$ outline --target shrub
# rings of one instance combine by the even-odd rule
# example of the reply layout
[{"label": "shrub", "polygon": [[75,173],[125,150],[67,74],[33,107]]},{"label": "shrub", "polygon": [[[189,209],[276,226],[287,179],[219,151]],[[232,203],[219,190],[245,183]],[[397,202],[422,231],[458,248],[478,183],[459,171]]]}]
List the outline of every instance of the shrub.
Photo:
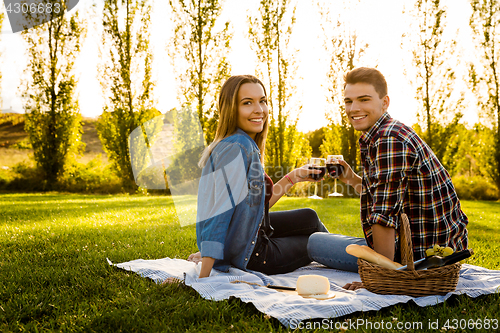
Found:
[{"label": "shrub", "polygon": [[65,167],[62,173],[57,180],[57,187],[59,191],[93,193],[114,193],[123,192],[121,180],[111,168],[110,164],[104,165],[99,156],[86,164],[75,162],[68,163]]},{"label": "shrub", "polygon": [[10,148],[19,149],[33,149],[33,148],[28,138],[26,138],[10,146]]},{"label": "shrub", "polygon": [[0,190],[1,190],[5,189],[7,185],[12,179],[12,173],[10,169],[11,168],[2,167],[0,170]]},{"label": "shrub", "polygon": [[455,187],[458,195],[460,199],[467,200],[495,200],[499,199],[499,192],[497,187],[488,180],[482,177],[474,176],[475,177],[455,176],[452,180]]},{"label": "shrub", "polygon": [[9,124],[12,126],[16,126],[17,124],[24,123],[25,119],[25,115],[24,114],[10,113],[6,113],[4,114],[0,113],[0,125],[5,124]]},{"label": "shrub", "polygon": [[25,162],[20,162],[12,167],[12,177],[9,182],[5,186],[5,190],[16,191],[21,191],[25,192],[34,191],[44,191],[48,190],[48,183],[46,179],[44,179],[44,172],[36,166],[32,166]]},{"label": "shrub", "polygon": [[64,169],[59,175],[55,183],[49,184],[44,172],[39,167],[31,166],[25,162],[17,163],[11,170],[7,170],[0,172],[0,189],[10,191],[34,192],[50,190],[72,192],[95,193],[119,193],[124,192],[123,186],[121,180],[113,171],[109,165],[104,165],[99,156],[85,164],[76,162],[71,162],[66,165]]}]

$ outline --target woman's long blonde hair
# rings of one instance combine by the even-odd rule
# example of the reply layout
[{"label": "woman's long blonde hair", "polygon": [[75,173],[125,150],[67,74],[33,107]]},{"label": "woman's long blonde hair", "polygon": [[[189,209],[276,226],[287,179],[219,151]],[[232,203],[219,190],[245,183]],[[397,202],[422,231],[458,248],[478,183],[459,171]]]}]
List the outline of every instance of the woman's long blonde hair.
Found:
[{"label": "woman's long blonde hair", "polygon": [[[205,148],[198,164],[200,168],[204,167],[212,151],[219,142],[225,138],[231,135],[237,130],[238,108],[239,103],[238,98],[238,93],[241,86],[246,83],[256,83],[261,85],[264,91],[265,96],[267,97],[266,89],[261,81],[253,75],[237,75],[235,76],[231,76],[223,85],[220,91],[218,105],[219,119],[214,140],[209,146]],[[261,162],[264,166],[265,146],[268,130],[268,117],[265,122],[262,132],[257,133],[254,140],[260,150],[261,156]]]}]

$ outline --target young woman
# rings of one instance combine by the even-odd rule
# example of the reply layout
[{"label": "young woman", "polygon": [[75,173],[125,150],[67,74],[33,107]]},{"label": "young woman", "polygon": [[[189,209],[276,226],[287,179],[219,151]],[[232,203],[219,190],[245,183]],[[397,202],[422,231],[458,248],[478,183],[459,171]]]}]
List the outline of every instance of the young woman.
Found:
[{"label": "young woman", "polygon": [[218,106],[220,116],[214,141],[203,152],[199,165],[203,168],[198,194],[197,230],[197,244],[200,252],[190,255],[188,260],[197,262],[201,261],[200,278],[208,277],[213,267],[226,272],[230,265],[246,270],[254,270],[269,274],[278,274],[292,271],[311,262],[307,252],[308,236],[317,231],[328,232],[313,209],[305,209],[277,212],[267,212],[294,183],[305,181],[314,181],[310,175],[321,171],[309,169],[305,166],[291,171],[275,184],[265,173],[263,167],[265,145],[268,128],[268,108],[266,91],[261,81],[252,75],[231,76],[224,84],[220,92]]}]

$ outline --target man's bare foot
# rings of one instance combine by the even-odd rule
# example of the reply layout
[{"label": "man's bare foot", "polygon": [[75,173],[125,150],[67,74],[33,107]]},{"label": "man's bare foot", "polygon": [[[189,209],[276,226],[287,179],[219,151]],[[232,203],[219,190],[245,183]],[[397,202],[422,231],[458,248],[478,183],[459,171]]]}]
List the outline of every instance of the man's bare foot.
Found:
[{"label": "man's bare foot", "polygon": [[361,288],[364,288],[363,284],[364,283],[355,281],[356,282],[349,283],[342,287],[345,289],[354,291]]},{"label": "man's bare foot", "polygon": [[189,261],[193,262],[197,264],[201,262],[202,260],[201,253],[199,252],[198,252],[191,254],[187,259],[187,261]]}]

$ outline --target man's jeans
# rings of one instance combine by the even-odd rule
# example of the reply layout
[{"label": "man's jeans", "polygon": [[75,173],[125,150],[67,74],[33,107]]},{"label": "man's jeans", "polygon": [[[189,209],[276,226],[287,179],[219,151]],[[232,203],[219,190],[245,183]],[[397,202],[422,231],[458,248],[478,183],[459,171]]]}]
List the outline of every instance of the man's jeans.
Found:
[{"label": "man's jeans", "polygon": [[329,233],[327,229],[319,219],[315,211],[307,208],[286,211],[272,212],[269,213],[270,223],[274,230],[272,236],[269,238],[259,231],[259,236],[252,255],[246,268],[250,270],[258,271],[269,275],[274,274],[281,274],[290,272],[300,267],[307,265],[312,261],[308,254],[307,247],[309,236],[314,233],[319,232]]},{"label": "man's jeans", "polygon": [[363,245],[367,245],[365,239],[356,237],[346,236],[338,234],[333,234],[322,232],[318,232],[311,235],[307,246],[308,252],[311,259],[332,268],[347,271],[358,272],[357,258],[345,252],[345,247],[351,244]]}]

